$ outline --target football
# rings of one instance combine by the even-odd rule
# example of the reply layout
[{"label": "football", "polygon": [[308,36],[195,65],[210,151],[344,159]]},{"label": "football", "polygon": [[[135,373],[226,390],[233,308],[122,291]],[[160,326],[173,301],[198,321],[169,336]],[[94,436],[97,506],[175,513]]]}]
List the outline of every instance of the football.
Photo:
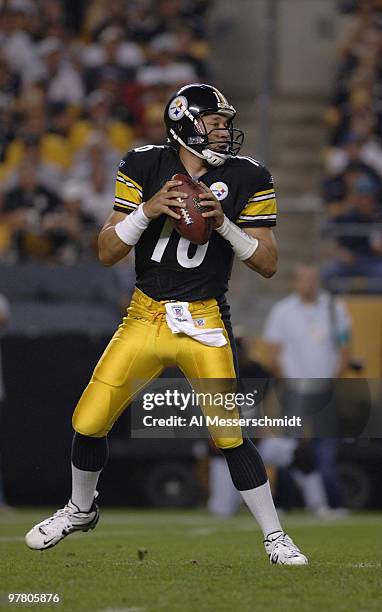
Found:
[{"label": "football", "polygon": [[183,191],[189,195],[185,200],[186,207],[182,209],[173,207],[173,210],[182,216],[180,220],[173,219],[175,228],[181,236],[193,243],[199,245],[206,244],[210,238],[213,226],[213,218],[203,218],[202,213],[209,211],[208,207],[203,207],[200,205],[199,194],[203,191],[198,182],[183,174],[175,174],[171,180],[182,181],[182,186],[171,188],[179,191]]}]

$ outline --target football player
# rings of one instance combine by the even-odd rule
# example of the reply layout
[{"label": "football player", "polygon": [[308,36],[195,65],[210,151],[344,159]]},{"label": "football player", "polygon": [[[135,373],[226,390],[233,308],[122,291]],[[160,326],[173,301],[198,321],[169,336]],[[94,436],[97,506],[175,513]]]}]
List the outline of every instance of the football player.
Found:
[{"label": "football player", "polygon": [[[266,168],[252,158],[238,155],[245,134],[232,126],[236,110],[214,86],[192,83],[180,89],[167,103],[164,118],[168,138],[165,146],[148,145],[129,151],[120,164],[116,179],[115,207],[99,234],[99,259],[107,266],[114,265],[135,248],[137,284],[127,315],[109,343],[80,399],[73,416],[74,435],[72,449],[72,497],[65,507],[31,529],[26,536],[26,544],[33,549],[43,550],[51,547],[76,530],[89,531],[97,525],[100,511],[95,501],[98,478],[107,460],[107,435],[118,417],[139,391],[169,365],[176,365],[190,381],[212,379],[234,380],[238,374],[228,306],[225,297],[234,256],[260,275],[269,278],[275,273],[277,265],[277,248],[272,229],[276,222],[276,201],[272,177]],[[263,531],[265,548],[272,564],[305,565],[308,561],[281,527],[274,505],[264,464],[253,443],[244,437],[237,426],[224,433],[218,428],[210,428],[210,433],[226,459],[233,482]],[[184,207],[182,183],[170,179],[177,173],[186,174],[200,181],[200,202],[206,209],[202,216],[213,218],[214,229],[208,244],[195,246],[174,231],[172,219],[179,219],[178,209]],[[180,307],[189,323],[183,333],[173,334],[171,327],[171,309]]]}]

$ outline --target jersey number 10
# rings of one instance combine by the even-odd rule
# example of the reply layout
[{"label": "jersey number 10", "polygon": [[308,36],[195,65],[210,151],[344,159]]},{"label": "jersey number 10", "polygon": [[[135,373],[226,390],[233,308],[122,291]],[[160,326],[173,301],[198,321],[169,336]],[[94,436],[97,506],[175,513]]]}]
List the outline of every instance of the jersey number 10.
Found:
[{"label": "jersey number 10", "polygon": [[[180,265],[185,268],[194,268],[200,266],[204,259],[208,248],[209,243],[202,245],[198,245],[195,252],[191,258],[188,254],[189,247],[191,243],[181,236],[177,248],[177,260]],[[151,257],[152,260],[160,263],[171,236],[174,231],[173,225],[171,219],[167,217]]]}]

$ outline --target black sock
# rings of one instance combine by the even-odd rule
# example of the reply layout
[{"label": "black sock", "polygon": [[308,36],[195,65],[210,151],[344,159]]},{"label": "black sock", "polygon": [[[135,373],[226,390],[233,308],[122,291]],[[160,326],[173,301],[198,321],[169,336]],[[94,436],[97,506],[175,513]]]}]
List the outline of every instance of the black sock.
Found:
[{"label": "black sock", "polygon": [[82,435],[75,431],[72,444],[72,452],[71,456],[73,465],[80,470],[97,472],[97,471],[102,470],[107,461],[109,452],[107,437],[98,438]]},{"label": "black sock", "polygon": [[244,439],[243,444],[235,448],[229,449],[220,449],[225,456],[234,486],[240,491],[246,491],[262,485],[268,480],[267,475],[263,461],[260,455],[252,441],[248,439]]}]

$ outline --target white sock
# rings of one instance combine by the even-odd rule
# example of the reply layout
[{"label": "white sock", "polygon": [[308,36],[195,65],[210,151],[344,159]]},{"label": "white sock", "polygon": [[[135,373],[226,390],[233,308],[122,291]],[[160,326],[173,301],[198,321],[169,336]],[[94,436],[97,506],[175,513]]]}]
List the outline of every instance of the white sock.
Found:
[{"label": "white sock", "polygon": [[259,524],[263,532],[265,538],[271,533],[280,531],[281,533],[283,531],[279,521],[272,497],[269,481],[251,490],[239,491],[249,509]]},{"label": "white sock", "polygon": [[97,484],[101,470],[95,472],[93,471],[87,471],[78,469],[72,463],[72,492],[71,501],[83,512],[88,512],[93,504]]}]

